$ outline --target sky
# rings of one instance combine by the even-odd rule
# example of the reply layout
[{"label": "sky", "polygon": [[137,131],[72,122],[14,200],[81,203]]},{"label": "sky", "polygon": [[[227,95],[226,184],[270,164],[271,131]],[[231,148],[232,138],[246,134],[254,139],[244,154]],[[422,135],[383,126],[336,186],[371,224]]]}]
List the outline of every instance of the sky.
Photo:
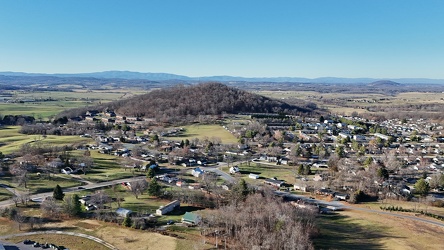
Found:
[{"label": "sky", "polygon": [[171,73],[195,77],[221,75],[252,77],[303,77],[312,78],[323,77],[422,78],[444,79],[444,0],[282,0],[119,0],[0,0],[0,71],[9,71],[35,73],[83,73],[116,70]]}]

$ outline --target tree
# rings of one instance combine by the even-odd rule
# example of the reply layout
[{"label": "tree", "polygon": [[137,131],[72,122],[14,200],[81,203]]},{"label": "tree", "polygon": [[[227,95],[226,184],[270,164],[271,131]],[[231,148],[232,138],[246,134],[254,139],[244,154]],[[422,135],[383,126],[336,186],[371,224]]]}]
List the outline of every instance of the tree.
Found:
[{"label": "tree", "polygon": [[245,201],[250,192],[250,191],[245,180],[244,179],[240,179],[240,181],[234,185],[231,192],[232,196],[232,201],[236,204],[241,201]]},{"label": "tree", "polygon": [[53,198],[57,200],[63,200],[63,199],[65,195],[63,192],[63,191],[59,185],[57,184],[55,188],[54,189],[53,194]]},{"label": "tree", "polygon": [[140,180],[134,181],[130,183],[130,188],[131,192],[135,195],[136,199],[138,199],[138,196],[142,194],[147,188],[148,184],[146,180],[144,179]]},{"label": "tree", "polygon": [[304,165],[302,164],[301,163],[298,167],[297,173],[299,174],[297,175],[303,175],[304,171]]},{"label": "tree", "polygon": [[125,217],[122,223],[122,225],[126,227],[130,227],[132,225],[132,221],[130,217],[126,216],[128,217]]},{"label": "tree", "polygon": [[344,146],[340,145],[341,146],[336,147],[335,152],[338,157],[341,158],[345,157],[345,153]]},{"label": "tree", "polygon": [[416,182],[414,186],[415,188],[416,193],[417,193],[424,197],[427,196],[428,193],[430,189],[428,182],[421,178]]},{"label": "tree", "polygon": [[148,186],[148,194],[152,196],[159,196],[160,194],[161,187],[158,183],[156,179],[157,178],[152,178]]},{"label": "tree", "polygon": [[148,170],[146,176],[147,178],[151,179],[155,177],[155,170],[149,166],[147,166]]},{"label": "tree", "polygon": [[378,177],[379,177],[385,180],[389,178],[389,174],[386,168],[384,167],[380,167],[379,169],[378,167],[377,173]]},{"label": "tree", "polygon": [[438,174],[433,174],[431,177],[431,181],[430,179],[429,184],[430,188],[435,189],[444,186],[444,174],[440,173],[436,173]]},{"label": "tree", "polygon": [[67,214],[71,216],[77,216],[81,214],[82,210],[81,205],[78,194],[73,194],[75,195],[70,195],[65,197],[63,205],[63,211]]},{"label": "tree", "polygon": [[51,197],[48,197],[42,201],[40,208],[41,208],[42,212],[43,215],[49,218],[59,218],[61,214],[61,210],[62,210],[59,203],[57,203],[55,199]]},{"label": "tree", "polygon": [[366,158],[366,159],[363,163],[363,165],[367,167],[374,161],[372,157],[370,157]]}]

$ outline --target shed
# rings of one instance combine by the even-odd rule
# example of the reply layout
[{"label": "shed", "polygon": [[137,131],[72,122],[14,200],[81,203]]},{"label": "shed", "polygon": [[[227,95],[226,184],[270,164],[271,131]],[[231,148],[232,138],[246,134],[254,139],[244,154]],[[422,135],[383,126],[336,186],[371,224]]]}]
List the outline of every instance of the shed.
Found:
[{"label": "shed", "polygon": [[121,217],[129,217],[132,213],[132,211],[128,209],[122,208],[118,208],[116,211],[117,215]]}]

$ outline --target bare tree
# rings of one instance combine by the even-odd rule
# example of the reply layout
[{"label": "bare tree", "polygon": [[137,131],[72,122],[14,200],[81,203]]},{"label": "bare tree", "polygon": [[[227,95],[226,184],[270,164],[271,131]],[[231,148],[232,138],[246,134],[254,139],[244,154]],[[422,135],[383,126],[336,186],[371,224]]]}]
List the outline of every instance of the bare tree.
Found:
[{"label": "bare tree", "polygon": [[148,184],[146,180],[145,179],[141,179],[141,180],[134,181],[130,183],[130,189],[132,193],[133,193],[136,198],[137,200],[138,198],[138,196],[142,194],[148,188]]},{"label": "bare tree", "polygon": [[91,196],[90,202],[95,205],[96,205],[98,209],[102,209],[104,208],[106,204],[110,203],[112,201],[111,197],[102,190],[98,190],[92,195]]},{"label": "bare tree", "polygon": [[62,209],[60,205],[60,204],[57,203],[55,199],[51,197],[47,197],[46,199],[42,201],[42,203],[40,207],[43,215],[49,218],[59,218],[61,214]]}]

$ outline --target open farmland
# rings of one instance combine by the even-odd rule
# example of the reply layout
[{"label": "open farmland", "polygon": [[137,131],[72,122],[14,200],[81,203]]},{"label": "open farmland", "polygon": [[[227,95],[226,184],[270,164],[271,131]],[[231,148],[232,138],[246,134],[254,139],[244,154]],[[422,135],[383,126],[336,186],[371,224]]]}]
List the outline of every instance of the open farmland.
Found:
[{"label": "open farmland", "polygon": [[441,236],[444,232],[443,228],[438,227],[419,222],[387,215],[352,210],[350,211],[343,211],[338,214],[320,217],[319,224],[320,234],[314,241],[317,249],[403,249],[442,249],[442,243]]},{"label": "open farmland", "polygon": [[183,127],[185,131],[182,135],[175,137],[167,137],[173,140],[178,140],[178,141],[187,139],[191,140],[197,138],[200,140],[206,138],[210,139],[214,137],[221,139],[223,144],[232,144],[237,142],[237,139],[229,132],[219,125],[198,125],[194,124],[196,125],[191,125]]},{"label": "open farmland", "polygon": [[93,139],[83,137],[75,136],[61,136],[49,135],[45,136],[37,135],[28,135],[19,133],[21,127],[17,126],[11,126],[7,127],[0,127],[0,152],[3,152],[3,154],[7,154],[12,153],[20,149],[21,146],[27,143],[41,143],[41,145],[60,146],[69,145],[73,145],[79,143],[91,143]]},{"label": "open farmland", "polygon": [[11,96],[3,97],[4,98],[3,102],[0,102],[0,115],[24,115],[33,116],[38,120],[46,120],[67,109],[97,105],[101,103],[127,98],[139,94],[147,93],[145,92],[147,91],[126,89],[124,90],[119,89],[101,90],[93,90],[75,89],[74,87],[73,91],[40,91],[32,92],[16,91],[10,92]]},{"label": "open farmland", "polygon": [[309,102],[314,103],[321,108],[327,109],[333,113],[336,113],[349,115],[355,112],[362,114],[363,113],[370,113],[384,114],[384,112],[379,112],[369,111],[368,109],[372,110],[372,108],[381,106],[384,107],[408,105],[423,105],[444,104],[444,92],[407,92],[397,93],[396,95],[376,93],[345,93],[339,92],[323,93],[312,91],[267,91],[254,91],[255,93],[289,102],[294,98],[303,100]]},{"label": "open farmland", "polygon": [[[185,240],[178,239],[171,237],[162,235],[158,233],[154,233],[145,231],[126,228],[115,224],[92,220],[65,220],[67,221],[49,223],[45,224],[41,230],[67,230],[71,232],[76,232],[91,235],[99,238],[111,244],[119,249],[153,249],[174,250],[179,241],[186,241],[181,244],[190,244]],[[108,249],[93,241],[84,238],[64,235],[40,234],[40,235],[21,237],[12,237],[7,240],[14,243],[29,239],[44,243],[46,242],[64,246],[69,248],[78,250],[85,249]],[[0,217],[0,235],[7,235],[19,232],[13,223]]]}]

